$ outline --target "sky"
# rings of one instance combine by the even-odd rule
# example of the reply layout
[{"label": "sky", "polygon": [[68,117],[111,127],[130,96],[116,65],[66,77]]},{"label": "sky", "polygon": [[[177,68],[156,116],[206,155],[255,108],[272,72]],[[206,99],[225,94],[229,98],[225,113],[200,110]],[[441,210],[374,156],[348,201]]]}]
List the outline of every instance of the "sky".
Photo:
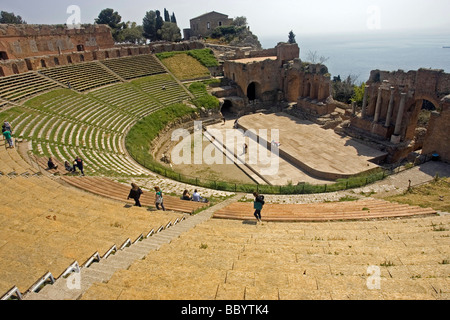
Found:
[{"label": "sky", "polygon": [[287,41],[287,35],[291,29],[299,38],[303,35],[355,33],[361,34],[370,33],[387,34],[397,32],[420,33],[418,32],[445,33],[450,34],[450,0],[327,0],[219,0],[201,0],[197,1],[175,0],[43,0],[36,1],[24,0],[0,0],[0,10],[14,13],[20,16],[30,24],[64,24],[74,12],[66,12],[70,5],[75,5],[79,7],[81,23],[93,23],[102,9],[112,8],[122,16],[122,21],[131,21],[141,24],[146,11],[157,10],[163,12],[165,7],[170,13],[175,13],[180,29],[188,28],[190,19],[211,11],[215,11],[226,14],[231,18],[239,16],[245,16],[252,31],[259,37],[275,38],[280,37],[279,41]]}]

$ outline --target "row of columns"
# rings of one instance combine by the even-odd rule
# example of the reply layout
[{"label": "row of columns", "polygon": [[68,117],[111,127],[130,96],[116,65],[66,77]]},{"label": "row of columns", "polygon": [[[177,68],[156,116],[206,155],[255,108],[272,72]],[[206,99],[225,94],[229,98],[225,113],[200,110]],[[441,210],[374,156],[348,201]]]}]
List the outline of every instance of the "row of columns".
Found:
[{"label": "row of columns", "polygon": [[[398,137],[400,135],[402,122],[406,104],[407,93],[400,93],[401,97],[400,103],[395,125],[394,136]],[[384,127],[390,127],[394,108],[395,88],[391,86],[390,89],[390,100],[385,123]],[[382,97],[382,92],[383,88],[380,86],[378,89],[378,93],[375,111],[374,118],[374,123],[378,123],[380,118]],[[365,118],[367,114],[367,109],[369,86],[365,86],[365,93],[364,93],[361,117]],[[354,114],[356,114],[356,106],[354,106],[353,109]]]}]

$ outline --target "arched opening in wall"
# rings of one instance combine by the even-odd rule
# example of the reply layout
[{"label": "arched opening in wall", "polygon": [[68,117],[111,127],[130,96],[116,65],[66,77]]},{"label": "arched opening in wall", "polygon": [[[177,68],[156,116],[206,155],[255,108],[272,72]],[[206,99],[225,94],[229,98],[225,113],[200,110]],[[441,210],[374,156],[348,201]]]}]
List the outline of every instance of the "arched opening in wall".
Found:
[{"label": "arched opening in wall", "polygon": [[12,69],[14,74],[19,74],[20,73],[17,65],[16,64],[12,64]]},{"label": "arched opening in wall", "polygon": [[5,75],[5,74],[2,67],[0,67],[0,77],[4,77]]},{"label": "arched opening in wall", "polygon": [[110,58],[109,53],[108,51],[105,51],[105,59],[109,59]]},{"label": "arched opening in wall", "polygon": [[126,50],[128,51],[128,56],[132,56],[133,54],[132,55],[132,50],[130,49]]},{"label": "arched opening in wall", "polygon": [[78,45],[77,46],[77,51],[85,51],[85,49],[84,45],[80,44]]},{"label": "arched opening in wall", "polygon": [[30,60],[31,59],[25,59],[25,60],[27,67],[28,70],[31,71],[33,70],[33,66]]},{"label": "arched opening in wall", "polygon": [[441,113],[440,107],[431,101],[426,99],[418,99],[415,103],[410,109],[412,113],[411,122],[411,133],[414,128],[414,140],[415,142],[414,147],[415,151],[421,150],[424,146],[425,138],[430,127],[430,119],[433,112]]},{"label": "arched opening in wall", "polygon": [[59,66],[60,65],[59,60],[59,59],[55,57],[54,60],[54,62],[55,66]]},{"label": "arched opening in wall", "polygon": [[226,118],[229,116],[233,115],[232,108],[233,108],[233,104],[231,100],[224,100],[223,107],[222,105],[221,111],[222,115]]},{"label": "arched opening in wall", "polygon": [[46,68],[47,66],[46,65],[46,61],[43,59],[41,59],[40,62],[42,68]]},{"label": "arched opening in wall", "polygon": [[121,53],[120,50],[116,50],[116,57],[119,58],[121,57]]},{"label": "arched opening in wall", "polygon": [[74,63],[72,61],[72,57],[71,56],[67,56],[67,62],[70,64]]},{"label": "arched opening in wall", "polygon": [[255,101],[253,100],[259,99],[260,95],[260,86],[258,83],[254,82],[250,83],[247,89],[247,98],[251,101]]},{"label": "arched opening in wall", "polygon": [[93,52],[93,60],[97,60],[98,58],[97,57],[97,53],[95,52]]},{"label": "arched opening in wall", "polygon": [[0,51],[0,60],[8,60],[8,55],[6,51]]},{"label": "arched opening in wall", "polygon": [[83,62],[85,61],[85,58],[83,54],[81,54],[80,57],[80,61]]}]

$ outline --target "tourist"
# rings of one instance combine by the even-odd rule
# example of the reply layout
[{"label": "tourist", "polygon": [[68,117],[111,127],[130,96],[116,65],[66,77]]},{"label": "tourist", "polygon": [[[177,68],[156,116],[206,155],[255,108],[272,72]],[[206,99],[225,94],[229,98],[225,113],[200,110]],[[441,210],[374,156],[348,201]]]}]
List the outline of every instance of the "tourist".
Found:
[{"label": "tourist", "polygon": [[185,190],[183,193],[183,195],[181,199],[187,201],[192,201],[192,198],[188,190]]},{"label": "tourist", "polygon": [[76,173],[76,169],[77,167],[80,171],[83,177],[84,175],[84,166],[83,161],[78,155],[77,157],[74,161],[74,168]]},{"label": "tourist", "polygon": [[203,198],[200,195],[198,191],[199,190],[195,190],[193,195],[192,197],[192,201],[199,202],[201,202]]},{"label": "tourist", "polygon": [[255,198],[254,204],[254,208],[255,210],[254,215],[259,222],[262,222],[261,213],[262,210],[265,203],[263,195],[260,195],[256,192],[253,193],[253,194]]},{"label": "tourist", "polygon": [[[156,192],[155,203],[157,210],[161,210],[166,211],[165,207],[164,206],[163,199],[163,195],[161,189],[158,187],[156,187],[154,188]],[[161,209],[160,207],[161,205]]]},{"label": "tourist", "polygon": [[2,126],[2,133],[6,131],[9,131],[12,135],[13,133],[13,131],[10,123],[6,121],[5,121],[3,125]]},{"label": "tourist", "polygon": [[58,166],[54,164],[54,163],[51,157],[50,157],[48,161],[48,169],[50,170],[54,170],[52,169],[57,170],[58,168]]},{"label": "tourist", "polygon": [[5,139],[8,143],[10,147],[10,148],[14,148],[13,140],[12,139],[12,135],[10,131],[6,130],[3,133],[3,135]]},{"label": "tourist", "polygon": [[131,198],[135,200],[135,206],[139,207],[143,207],[142,206],[140,202],[140,198],[143,193],[142,189],[134,183],[131,184],[132,188],[128,196],[128,200]]},{"label": "tourist", "polygon": [[70,164],[66,159],[64,166],[65,165],[66,172],[67,171],[72,172],[76,172],[75,171],[74,167],[70,165]]},{"label": "tourist", "polygon": [[243,155],[246,155],[248,152],[248,146],[245,142],[243,148]]}]

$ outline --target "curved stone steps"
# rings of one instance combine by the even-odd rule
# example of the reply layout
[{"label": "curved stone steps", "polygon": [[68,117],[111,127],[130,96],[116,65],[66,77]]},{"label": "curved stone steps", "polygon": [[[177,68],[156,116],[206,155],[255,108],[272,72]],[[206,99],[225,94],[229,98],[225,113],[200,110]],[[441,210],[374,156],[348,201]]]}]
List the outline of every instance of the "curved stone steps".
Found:
[{"label": "curved stone steps", "polygon": [[[380,200],[360,200],[362,201],[348,202],[307,204],[288,205],[278,204],[266,204],[263,209],[262,216],[264,221],[293,222],[318,221],[345,220],[358,220],[377,219],[405,217],[433,215],[438,213],[434,210],[429,208],[422,208],[414,206],[396,204]],[[253,207],[253,203],[235,203],[215,213],[214,218],[221,219],[251,220],[255,219],[253,215],[254,211]]]}]

